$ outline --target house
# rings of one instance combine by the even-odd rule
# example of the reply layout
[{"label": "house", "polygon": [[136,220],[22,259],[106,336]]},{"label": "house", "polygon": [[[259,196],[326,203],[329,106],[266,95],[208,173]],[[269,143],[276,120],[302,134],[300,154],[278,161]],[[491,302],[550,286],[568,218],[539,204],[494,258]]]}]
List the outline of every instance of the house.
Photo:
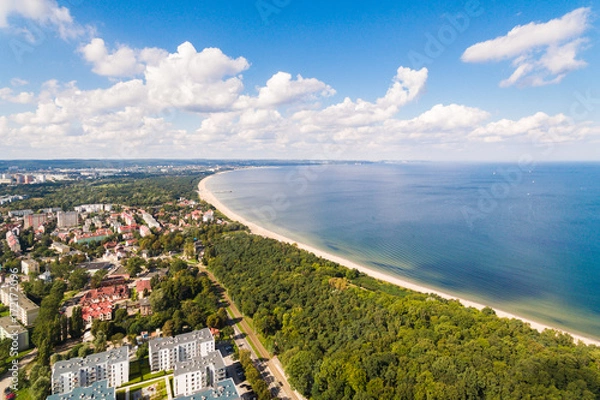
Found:
[{"label": "house", "polygon": [[214,219],[214,212],[213,210],[209,210],[203,214],[203,222],[205,223],[212,222]]},{"label": "house", "polygon": [[91,324],[93,320],[98,319],[102,321],[111,320],[114,303],[120,300],[128,299],[130,295],[129,288],[125,285],[115,285],[111,286],[106,286],[90,290],[82,296],[79,303],[82,309],[82,315],[83,319],[86,323]]},{"label": "house", "polygon": [[111,236],[113,232],[109,229],[99,229],[95,232],[91,233],[76,233],[73,240],[74,243],[88,243],[96,241],[101,241]]},{"label": "house", "polygon": [[121,212],[121,217],[126,224],[131,226],[136,224],[135,218],[130,214],[125,212]]},{"label": "house", "polygon": [[50,249],[54,250],[58,253],[61,254],[65,254],[69,252],[71,250],[70,247],[62,243],[58,242],[53,242],[50,247]]},{"label": "house", "polygon": [[147,316],[152,315],[152,310],[150,300],[147,298],[143,298],[139,301],[140,313],[143,316]]},{"label": "house", "polygon": [[138,229],[137,225],[133,224],[129,225],[123,226],[121,226],[117,229],[118,233],[122,234],[131,233],[137,230]]},{"label": "house", "polygon": [[109,270],[113,268],[113,264],[111,262],[99,261],[94,262],[88,261],[90,262],[85,262],[77,265],[77,268],[83,269],[87,270],[86,271],[89,275],[93,275],[97,272],[101,270]]},{"label": "house", "polygon": [[191,218],[196,221],[197,221],[201,220],[203,216],[203,212],[200,210],[195,210],[191,212]]},{"label": "house", "polygon": [[45,272],[39,275],[38,275],[37,279],[47,283],[51,282],[52,280],[51,274],[49,270],[46,270]]},{"label": "house", "polygon": [[141,225],[139,228],[139,232],[141,237],[145,237],[151,234],[152,234],[150,228],[145,225]]},{"label": "house", "polygon": [[15,253],[21,253],[21,248],[20,243],[16,234],[11,230],[10,230],[6,232],[6,240],[11,251]]},{"label": "house", "polygon": [[152,290],[151,283],[151,279],[147,278],[143,278],[136,281],[136,291],[140,297],[143,297],[144,289],[149,294]]}]

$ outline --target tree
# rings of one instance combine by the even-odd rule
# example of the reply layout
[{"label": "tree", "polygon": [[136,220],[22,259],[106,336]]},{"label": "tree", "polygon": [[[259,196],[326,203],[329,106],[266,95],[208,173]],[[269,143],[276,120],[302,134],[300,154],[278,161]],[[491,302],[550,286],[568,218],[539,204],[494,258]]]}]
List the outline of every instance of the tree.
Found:
[{"label": "tree", "polygon": [[170,319],[166,321],[162,328],[163,336],[173,336],[174,326],[174,324],[172,320]]},{"label": "tree", "polygon": [[59,323],[60,321],[60,341],[63,342],[67,340],[68,330],[68,320],[69,320],[67,316],[61,313]]},{"label": "tree", "polygon": [[32,385],[30,391],[33,399],[38,400],[45,400],[51,393],[51,383],[49,378],[45,376],[40,376]]},{"label": "tree", "polygon": [[148,342],[144,342],[143,344],[139,346],[136,352],[136,357],[141,360],[149,354],[148,346]]},{"label": "tree", "polygon": [[82,336],[84,329],[84,324],[81,307],[78,306],[73,308],[69,326],[69,333],[72,338],[79,338]]},{"label": "tree", "polygon": [[107,345],[106,335],[104,332],[100,331],[97,335],[94,341],[94,353],[98,353],[106,351]]},{"label": "tree", "polygon": [[142,258],[138,257],[132,257],[127,260],[126,267],[127,272],[133,277],[137,276],[142,270],[142,267],[146,264],[144,260]]},{"label": "tree", "polygon": [[81,268],[77,268],[69,275],[69,283],[72,290],[79,290],[85,287],[85,286],[90,280],[89,275],[85,269]]},{"label": "tree", "polygon": [[101,282],[106,275],[109,274],[107,270],[102,269],[95,272],[90,281],[90,284],[92,288],[97,288],[100,286]]},{"label": "tree", "polygon": [[43,365],[49,365],[50,363],[50,358],[52,351],[52,345],[50,344],[50,340],[48,337],[47,339],[40,340],[42,341],[38,344],[38,353],[37,357],[38,363],[42,364]]},{"label": "tree", "polygon": [[190,259],[194,258],[196,254],[194,242],[191,239],[187,239],[184,246],[184,256],[189,259]]}]

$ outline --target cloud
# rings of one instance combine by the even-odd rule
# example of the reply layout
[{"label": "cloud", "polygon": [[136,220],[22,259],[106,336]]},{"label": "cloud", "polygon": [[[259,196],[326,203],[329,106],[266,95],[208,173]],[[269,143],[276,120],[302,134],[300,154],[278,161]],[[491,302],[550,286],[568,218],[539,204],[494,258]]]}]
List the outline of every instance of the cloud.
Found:
[{"label": "cloud", "polygon": [[27,104],[32,103],[36,96],[31,92],[22,92],[15,94],[11,88],[0,88],[0,100],[6,101],[12,103],[23,104]]},{"label": "cloud", "polygon": [[327,97],[335,94],[335,90],[328,85],[316,79],[312,78],[305,79],[299,74],[294,81],[290,73],[283,72],[278,72],[268,80],[265,87],[260,88],[256,104],[259,107],[275,107],[287,104],[313,100],[318,96]]},{"label": "cloud", "polygon": [[230,58],[217,48],[207,48],[198,53],[191,43],[185,42],[178,47],[177,51],[160,60],[156,65],[148,65],[144,73],[149,93],[149,98],[160,106],[169,106],[195,112],[211,112],[225,110],[232,106],[244,89],[242,78],[239,74],[249,68],[249,62],[244,57]]},{"label": "cloud", "polygon": [[358,99],[356,101],[346,98],[340,103],[332,105],[322,110],[307,110],[296,113],[292,118],[308,125],[320,126],[322,128],[345,126],[361,126],[383,121],[395,115],[401,107],[414,100],[424,90],[429,70],[423,68],[419,71],[404,67],[399,67],[391,85],[384,96],[378,99],[373,103]]},{"label": "cloud", "polygon": [[155,48],[146,48],[142,50],[132,49],[126,46],[120,46],[110,54],[103,39],[99,38],[93,38],[89,44],[80,47],[79,51],[83,56],[85,60],[93,65],[92,71],[98,75],[112,77],[132,77],[140,74],[144,72],[146,66],[158,63],[160,59],[165,58],[168,53],[163,50]]},{"label": "cloud", "polygon": [[[9,18],[13,16],[21,17],[35,22],[44,26],[50,26],[55,28],[62,39],[70,39],[80,37],[86,30],[76,23],[75,23],[68,8],[59,6],[55,0],[3,0],[0,3],[0,28],[6,28],[10,27]],[[29,29],[23,27],[19,29],[25,37],[31,39],[32,34]]]},{"label": "cloud", "polygon": [[[172,53],[159,49],[133,49],[123,46],[110,50],[102,39],[94,39],[82,48],[82,54],[101,72],[112,78],[122,77],[121,81],[110,80],[109,87],[87,90],[81,89],[76,82],[46,81],[37,93],[17,92],[15,87],[25,83],[15,79],[12,87],[0,88],[0,101],[31,104],[26,111],[0,116],[0,153],[15,157],[47,157],[52,154],[80,158],[218,157],[379,158],[397,158],[420,149],[425,153],[437,149],[443,154],[474,144],[481,146],[492,143],[528,145],[533,141],[582,142],[600,133],[597,127],[583,122],[578,124],[561,114],[552,116],[540,113],[514,120],[504,119],[494,120],[488,111],[460,104],[437,104],[415,116],[402,118],[397,115],[403,107],[417,100],[425,91],[429,71],[399,67],[387,88],[381,88],[382,95],[373,101],[346,97],[336,102],[330,98],[336,91],[325,82],[281,71],[270,76],[263,85],[251,90],[245,90],[242,73],[251,66],[245,58],[228,56],[219,49],[209,48],[197,51],[191,43],[184,42]],[[334,104],[322,105],[325,98]]]},{"label": "cloud", "polygon": [[15,87],[24,86],[28,84],[29,82],[25,80],[18,78],[12,78],[10,82],[11,86]]},{"label": "cloud", "polygon": [[591,8],[583,7],[570,12],[559,18],[543,23],[532,22],[528,24],[515,27],[505,35],[489,40],[475,44],[466,49],[461,58],[463,62],[481,62],[510,60],[514,70],[510,77],[500,82],[501,87],[516,85],[523,86],[539,86],[558,83],[571,71],[585,67],[588,63],[576,57],[585,48],[588,40],[582,36],[590,26]]}]

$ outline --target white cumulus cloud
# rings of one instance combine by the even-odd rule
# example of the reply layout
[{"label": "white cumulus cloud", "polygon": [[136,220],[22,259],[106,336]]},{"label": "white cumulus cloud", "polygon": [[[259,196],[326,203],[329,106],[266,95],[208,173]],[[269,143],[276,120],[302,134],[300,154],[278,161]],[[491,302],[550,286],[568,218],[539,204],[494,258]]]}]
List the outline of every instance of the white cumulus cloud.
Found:
[{"label": "white cumulus cloud", "polygon": [[[51,26],[55,28],[62,39],[76,38],[83,34],[85,30],[75,22],[68,8],[61,6],[54,0],[2,0],[0,3],[0,28],[6,28],[10,26],[9,22],[9,18],[14,16],[24,18],[35,22],[44,26]],[[27,36],[32,34],[27,28],[20,27],[20,31]]]},{"label": "white cumulus cloud", "polygon": [[571,71],[585,67],[587,63],[583,60],[577,58],[579,54],[586,46],[588,40],[582,36],[590,26],[591,8],[583,7],[574,10],[559,18],[541,23],[532,22],[525,25],[516,26],[505,35],[489,40],[475,44],[466,49],[461,58],[465,62],[481,62],[511,60],[514,71],[510,76],[499,83],[503,87],[514,85],[525,86],[540,86],[559,82]]},{"label": "white cumulus cloud", "polygon": [[144,72],[146,65],[153,65],[157,63],[168,55],[167,51],[155,48],[146,48],[141,50],[133,49],[127,46],[120,46],[112,52],[109,52],[103,39],[99,38],[93,38],[91,42],[83,46],[79,49],[85,60],[93,65],[92,71],[99,75],[111,77],[130,77],[138,75]]}]

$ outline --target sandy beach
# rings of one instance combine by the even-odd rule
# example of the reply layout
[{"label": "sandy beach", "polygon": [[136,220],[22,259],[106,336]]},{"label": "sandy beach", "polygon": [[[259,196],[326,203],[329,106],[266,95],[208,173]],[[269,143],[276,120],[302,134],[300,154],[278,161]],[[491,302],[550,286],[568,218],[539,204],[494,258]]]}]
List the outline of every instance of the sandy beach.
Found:
[{"label": "sandy beach", "polygon": [[[308,245],[295,241],[284,236],[268,230],[249,221],[229,209],[222,203],[207,189],[206,184],[214,175],[205,178],[199,183],[198,190],[201,199],[211,204],[230,219],[237,221],[249,227],[252,233],[284,242],[297,245],[298,247],[313,253],[318,256],[340,264],[349,268],[354,268],[361,272],[374,278],[412,290],[423,293],[432,293],[446,299],[455,299],[461,302],[465,306],[481,309],[487,306],[482,304],[464,299],[458,297],[438,290],[416,284],[388,274],[367,267]],[[533,328],[541,332],[546,329],[553,329],[567,333],[577,340],[579,340],[586,344],[591,344],[600,346],[600,341],[569,332],[564,330],[530,320],[495,308],[493,308],[496,313],[499,317],[511,318],[515,318],[527,323]]]}]

